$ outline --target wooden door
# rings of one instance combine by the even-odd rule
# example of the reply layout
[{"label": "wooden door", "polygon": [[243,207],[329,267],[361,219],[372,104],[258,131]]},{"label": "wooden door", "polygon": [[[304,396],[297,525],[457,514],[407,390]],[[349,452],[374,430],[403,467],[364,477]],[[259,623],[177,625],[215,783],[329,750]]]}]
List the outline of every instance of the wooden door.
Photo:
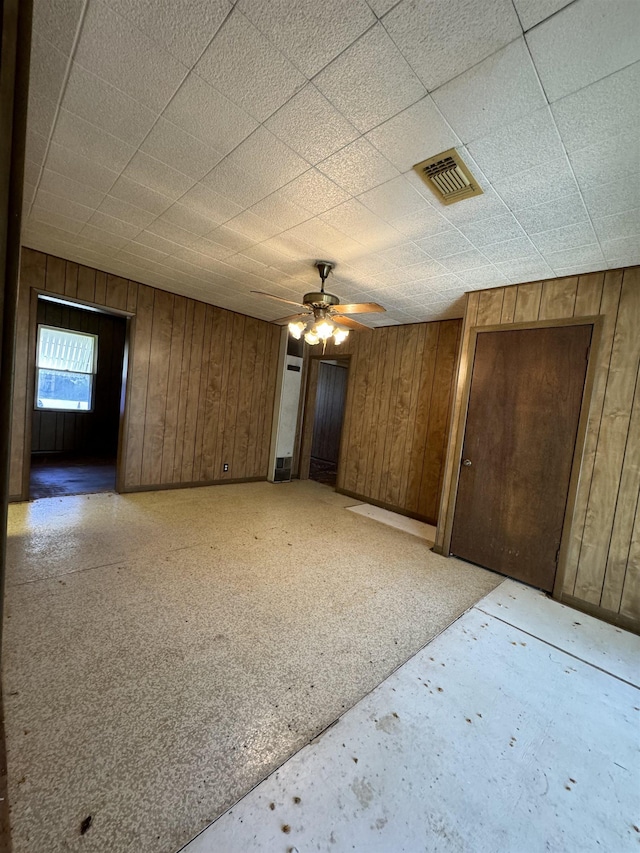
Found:
[{"label": "wooden door", "polygon": [[477,339],[450,551],[460,557],[548,591],[553,589],[587,367],[592,325],[573,326],[479,333]]},{"label": "wooden door", "polygon": [[311,457],[337,464],[338,460],[347,386],[348,366],[339,364],[320,362],[317,385]]}]

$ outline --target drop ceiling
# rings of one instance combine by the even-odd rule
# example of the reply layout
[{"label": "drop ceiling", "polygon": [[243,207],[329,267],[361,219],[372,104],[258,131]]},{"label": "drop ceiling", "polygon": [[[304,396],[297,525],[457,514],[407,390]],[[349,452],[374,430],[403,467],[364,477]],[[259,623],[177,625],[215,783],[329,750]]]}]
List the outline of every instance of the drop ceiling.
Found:
[{"label": "drop ceiling", "polygon": [[[373,326],[459,316],[462,294],[471,290],[640,263],[640,3],[635,0],[281,0],[174,0],[35,0],[25,179],[24,245],[250,315],[274,319],[284,313],[277,303],[249,293],[259,288],[293,300],[316,282],[315,259],[337,263],[329,287],[347,301],[378,301],[388,312],[363,320]],[[483,188],[483,195],[448,206],[439,203],[411,166],[452,147],[457,150]]]}]

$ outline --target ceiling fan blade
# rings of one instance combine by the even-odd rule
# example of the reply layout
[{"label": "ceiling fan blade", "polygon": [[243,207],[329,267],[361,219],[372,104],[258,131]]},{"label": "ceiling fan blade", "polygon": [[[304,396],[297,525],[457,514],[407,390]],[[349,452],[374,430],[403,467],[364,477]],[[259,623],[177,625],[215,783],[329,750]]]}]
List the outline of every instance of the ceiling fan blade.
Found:
[{"label": "ceiling fan blade", "polygon": [[270,293],[258,291],[253,291],[249,291],[254,294],[261,295],[283,302],[300,307],[304,307],[301,303],[292,301]]},{"label": "ceiling fan blade", "polygon": [[384,307],[376,303],[352,303],[333,306],[333,311],[340,314],[372,313],[385,312],[386,310]]},{"label": "ceiling fan blade", "polygon": [[305,318],[309,316],[309,312],[303,312],[301,313],[295,314],[284,317],[271,321],[275,324],[283,325],[294,321],[300,318]]},{"label": "ceiling fan blade", "polygon": [[363,330],[367,331],[371,331],[371,329],[365,325],[360,323],[352,318],[343,316],[332,316],[333,321],[339,325],[345,326],[351,329],[357,330],[359,331]]}]

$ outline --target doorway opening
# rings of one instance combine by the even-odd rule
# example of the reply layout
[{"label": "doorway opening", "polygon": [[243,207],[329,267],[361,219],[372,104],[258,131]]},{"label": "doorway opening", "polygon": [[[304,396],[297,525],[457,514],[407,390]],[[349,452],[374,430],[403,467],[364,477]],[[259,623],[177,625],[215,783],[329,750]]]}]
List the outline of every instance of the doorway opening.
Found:
[{"label": "doorway opening", "polygon": [[320,359],[318,368],[309,469],[309,478],[335,489],[337,478],[341,436],[345,407],[349,361],[345,359]]},{"label": "doorway opening", "polygon": [[127,325],[125,317],[45,296],[39,295],[37,299],[36,321],[37,325],[34,388],[31,421],[31,463],[29,483],[29,499],[112,491],[116,490],[116,471]]}]

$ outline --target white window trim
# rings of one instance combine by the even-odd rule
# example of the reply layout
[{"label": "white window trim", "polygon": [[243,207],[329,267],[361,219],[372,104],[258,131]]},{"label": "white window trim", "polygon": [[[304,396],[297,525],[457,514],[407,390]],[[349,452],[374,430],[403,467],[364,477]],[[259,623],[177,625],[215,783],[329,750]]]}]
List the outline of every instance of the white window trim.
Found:
[{"label": "white window trim", "polygon": [[[42,412],[88,414],[94,411],[95,393],[95,379],[97,372],[98,344],[98,334],[44,324],[38,324],[36,349],[34,398],[33,405],[35,411]],[[40,367],[39,363],[41,332],[44,330],[63,332],[93,338],[93,362],[91,371],[66,370],[55,368]],[[87,409],[67,408],[58,408],[42,406],[38,406],[39,374],[41,369],[63,373],[85,374],[91,377],[90,390],[90,404]]]}]

